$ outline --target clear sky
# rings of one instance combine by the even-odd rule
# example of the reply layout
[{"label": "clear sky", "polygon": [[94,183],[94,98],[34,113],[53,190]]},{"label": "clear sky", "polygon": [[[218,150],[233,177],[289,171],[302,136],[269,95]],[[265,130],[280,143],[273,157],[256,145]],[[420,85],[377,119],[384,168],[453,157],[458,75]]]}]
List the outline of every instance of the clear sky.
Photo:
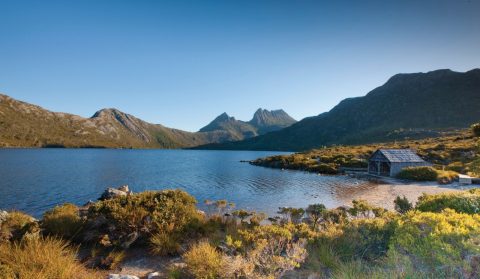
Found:
[{"label": "clear sky", "polygon": [[462,71],[480,67],[480,0],[384,1],[247,1],[120,1],[47,1],[0,0],[0,91],[15,98],[40,105],[50,110],[68,112],[88,117],[101,108],[114,107],[150,122],[191,131],[196,131],[224,111],[240,120],[249,120],[256,108],[283,109],[297,119],[315,115],[329,110],[343,98],[364,95],[396,73],[422,72],[443,68]]}]

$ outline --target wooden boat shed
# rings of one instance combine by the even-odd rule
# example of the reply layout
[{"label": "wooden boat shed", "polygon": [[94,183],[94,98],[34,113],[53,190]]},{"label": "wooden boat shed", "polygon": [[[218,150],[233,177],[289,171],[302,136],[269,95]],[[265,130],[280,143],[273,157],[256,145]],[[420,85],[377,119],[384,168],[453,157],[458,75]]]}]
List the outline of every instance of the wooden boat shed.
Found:
[{"label": "wooden boat shed", "polygon": [[402,169],[408,167],[431,166],[431,164],[425,161],[416,154],[413,150],[409,149],[379,149],[371,155],[368,161],[368,173],[371,174],[381,176],[389,176],[393,177],[397,175]]}]

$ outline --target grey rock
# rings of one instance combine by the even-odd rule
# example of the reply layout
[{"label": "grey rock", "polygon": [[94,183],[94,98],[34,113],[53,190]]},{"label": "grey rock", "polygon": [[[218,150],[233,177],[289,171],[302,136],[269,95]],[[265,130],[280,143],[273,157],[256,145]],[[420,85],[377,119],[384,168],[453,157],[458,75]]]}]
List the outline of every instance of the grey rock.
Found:
[{"label": "grey rock", "polygon": [[8,212],[6,211],[0,210],[0,223],[6,220],[8,216]]},{"label": "grey rock", "polygon": [[127,196],[133,192],[129,191],[128,185],[123,185],[117,189],[113,188],[110,187],[106,189],[99,199],[100,200],[106,200],[111,199],[122,196]]},{"label": "grey rock", "polygon": [[117,189],[121,191],[129,193],[130,191],[129,192],[129,187],[128,185],[124,185],[117,188]]},{"label": "grey rock", "polygon": [[129,275],[113,274],[109,274],[107,278],[110,279],[141,279],[137,276],[131,275]]},{"label": "grey rock", "polygon": [[151,272],[153,273],[149,273],[147,277],[147,279],[157,279],[161,278],[160,275],[161,277],[161,273],[159,272]]}]

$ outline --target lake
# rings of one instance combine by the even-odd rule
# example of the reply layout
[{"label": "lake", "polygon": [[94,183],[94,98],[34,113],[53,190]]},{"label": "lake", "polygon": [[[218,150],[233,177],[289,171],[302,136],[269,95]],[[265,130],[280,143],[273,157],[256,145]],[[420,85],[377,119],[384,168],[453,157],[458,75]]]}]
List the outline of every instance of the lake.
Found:
[{"label": "lake", "polygon": [[338,189],[348,187],[354,187],[360,183],[368,183],[345,176],[325,176],[295,171],[285,171],[254,166],[239,161],[250,160],[276,154],[283,154],[279,152],[176,150],[127,150],[105,149],[0,149],[0,208],[21,210],[38,217],[45,211],[58,204],[69,202],[81,205],[90,200],[96,200],[107,187],[112,186],[116,187],[126,184],[135,192],[177,188],[182,189],[196,197],[202,209],[204,199],[216,200],[225,199],[235,203],[237,208],[262,211],[272,215],[281,206],[304,207],[313,203],[323,203],[330,208],[342,204],[337,195]]}]

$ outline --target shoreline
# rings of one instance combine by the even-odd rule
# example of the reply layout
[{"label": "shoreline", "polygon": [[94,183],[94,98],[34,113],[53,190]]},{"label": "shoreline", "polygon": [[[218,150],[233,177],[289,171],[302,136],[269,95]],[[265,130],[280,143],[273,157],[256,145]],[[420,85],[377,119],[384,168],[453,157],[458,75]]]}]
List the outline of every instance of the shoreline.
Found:
[{"label": "shoreline", "polygon": [[362,199],[375,206],[379,206],[388,210],[394,210],[394,205],[393,200],[398,196],[402,197],[404,196],[415,205],[418,199],[423,193],[428,194],[436,194],[448,192],[457,192],[479,187],[479,185],[462,185],[457,182],[451,183],[453,184],[442,185],[436,182],[428,182],[406,181],[388,177],[374,177],[374,179],[369,179],[366,177],[353,176],[358,179],[371,181],[374,183],[360,185],[354,189],[347,188],[341,189],[339,188],[336,194],[338,199],[346,206],[351,206],[354,199]]}]

